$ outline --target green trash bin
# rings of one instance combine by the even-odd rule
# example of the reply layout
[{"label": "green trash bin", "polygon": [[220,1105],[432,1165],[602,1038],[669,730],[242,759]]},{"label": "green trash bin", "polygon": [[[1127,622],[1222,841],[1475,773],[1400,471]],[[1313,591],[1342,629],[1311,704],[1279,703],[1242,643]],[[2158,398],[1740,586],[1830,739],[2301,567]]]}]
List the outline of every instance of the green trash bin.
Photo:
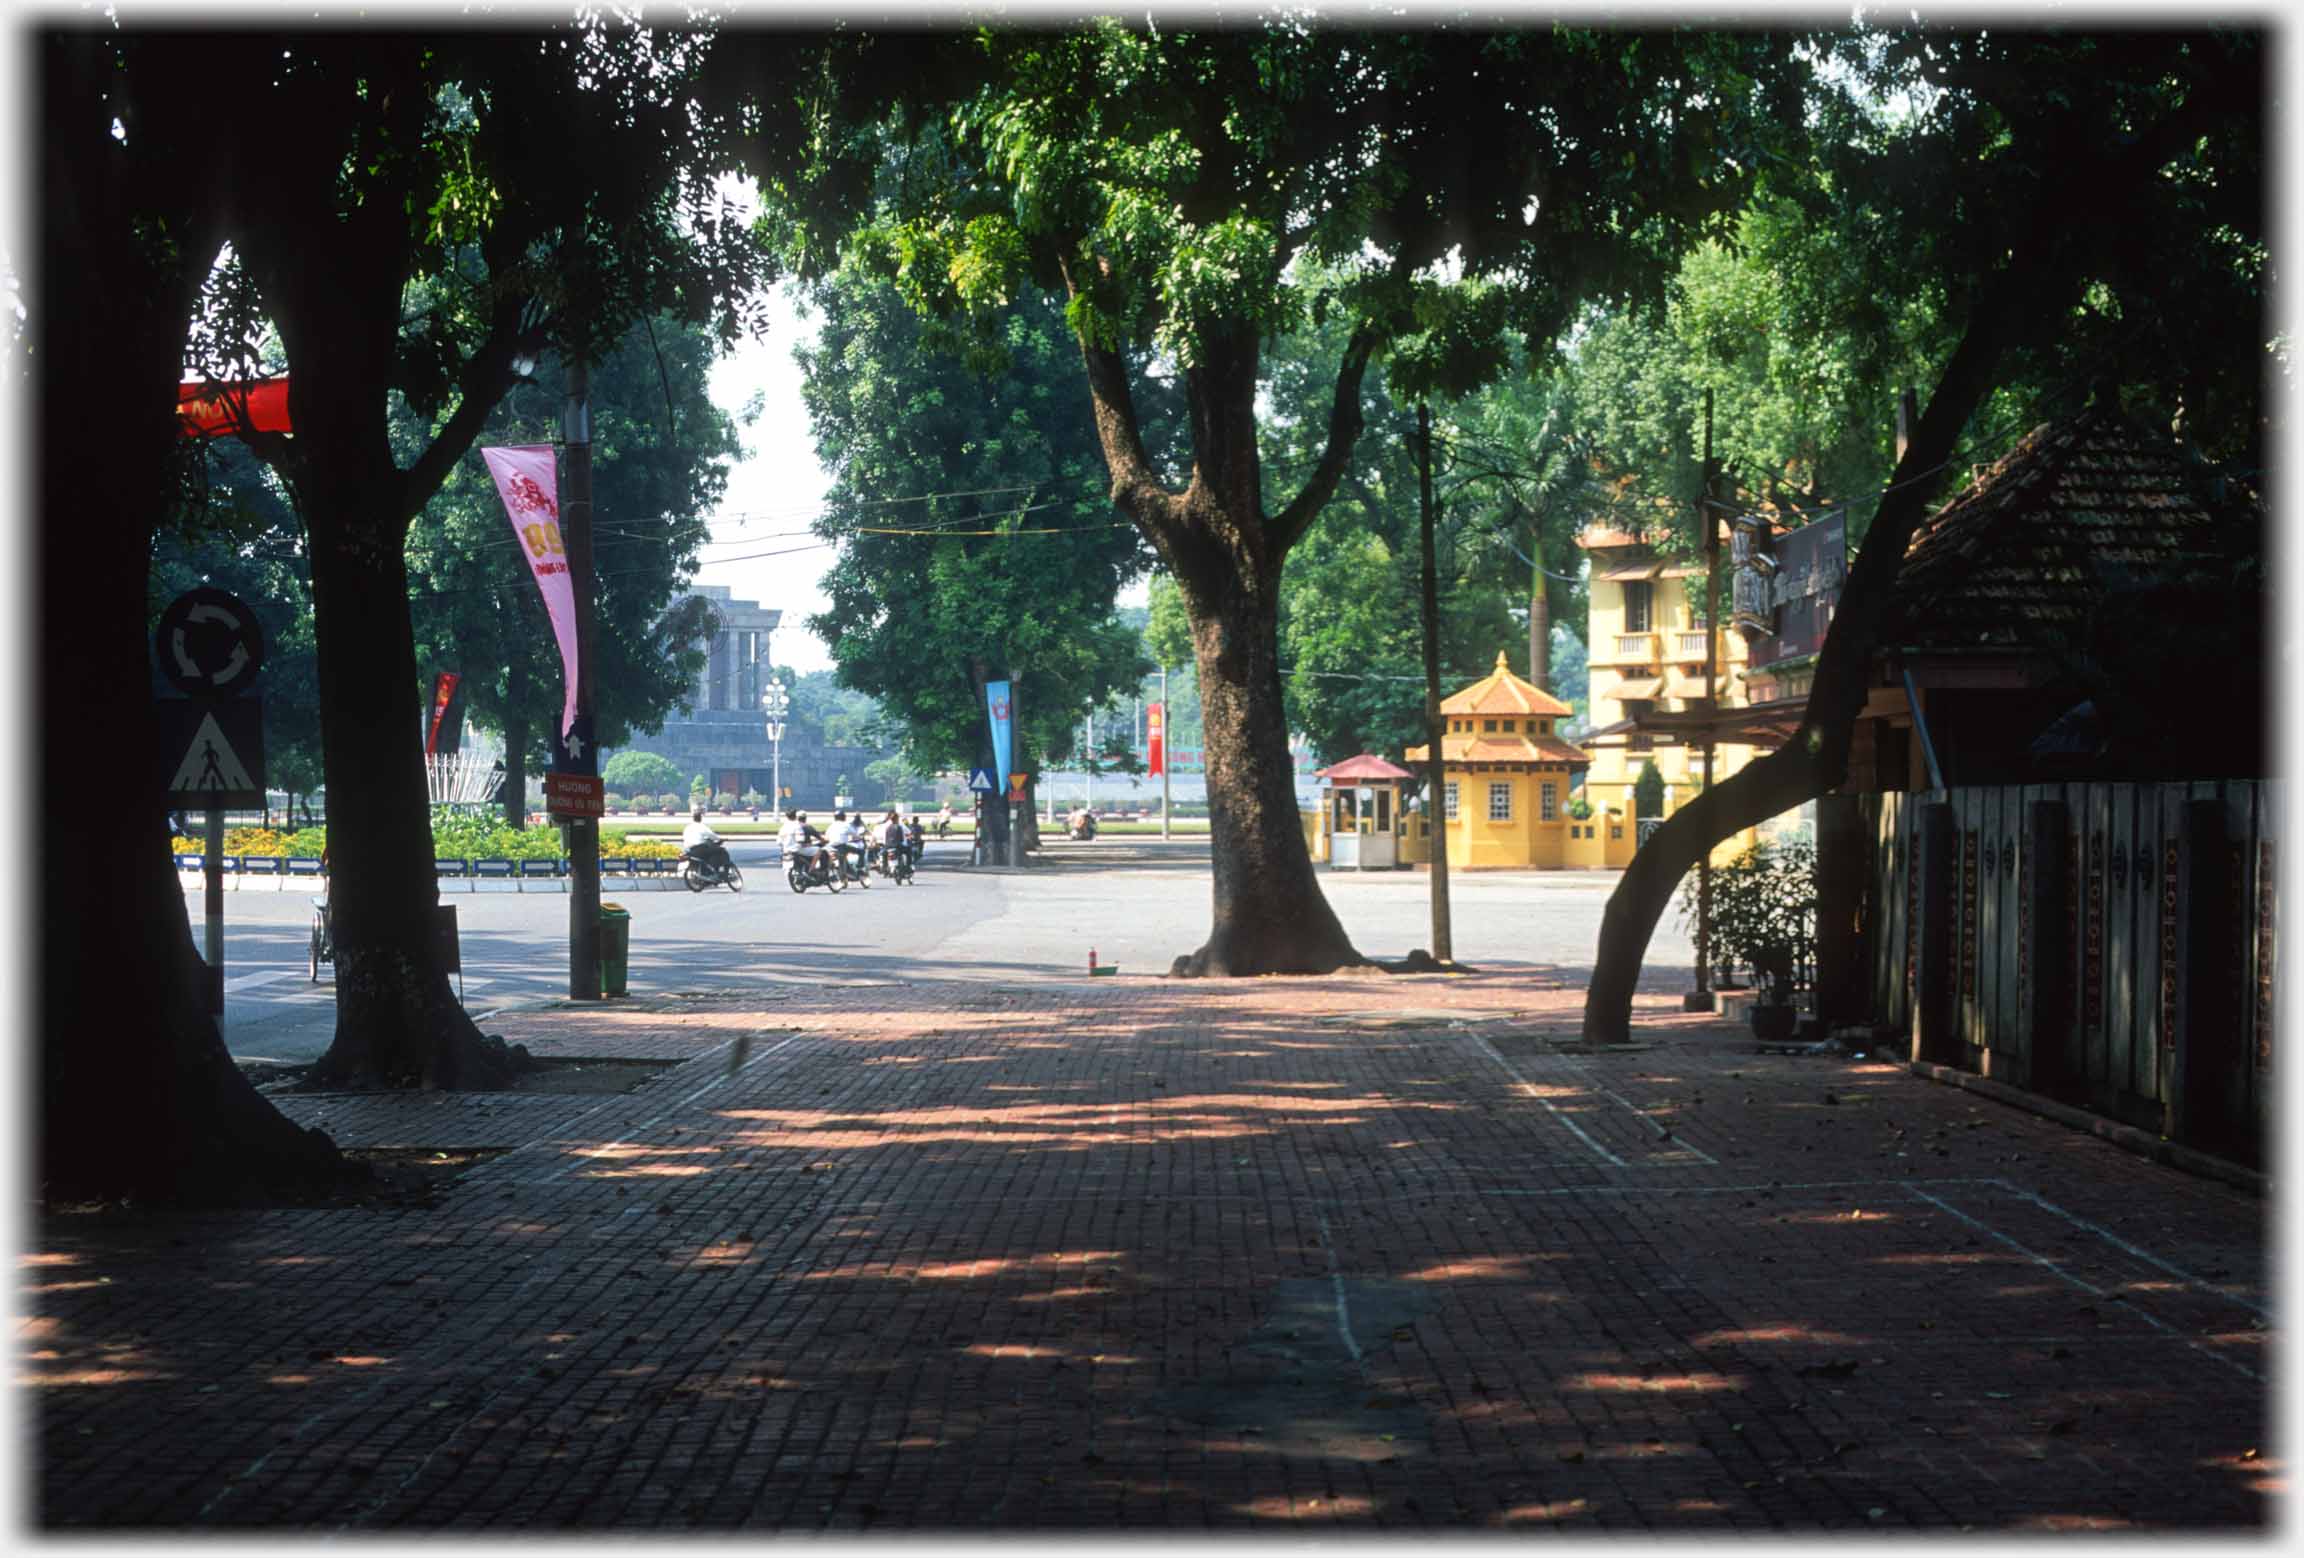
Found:
[{"label": "green trash bin", "polygon": [[603,996],[622,996],[627,994],[630,914],[619,905],[603,902],[600,909],[599,930],[599,961]]}]

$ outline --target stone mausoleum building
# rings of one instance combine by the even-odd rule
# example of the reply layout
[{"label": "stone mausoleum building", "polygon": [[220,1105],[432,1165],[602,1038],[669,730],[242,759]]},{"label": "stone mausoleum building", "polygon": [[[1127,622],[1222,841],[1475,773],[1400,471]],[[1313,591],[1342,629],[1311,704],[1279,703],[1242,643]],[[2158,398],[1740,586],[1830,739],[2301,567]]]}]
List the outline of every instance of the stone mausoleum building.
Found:
[{"label": "stone mausoleum building", "polygon": [[[772,668],[771,636],[780,624],[782,611],[732,597],[728,586],[699,584],[690,591],[711,604],[718,625],[707,644],[706,662],[683,705],[668,716],[659,732],[635,734],[633,749],[657,753],[673,761],[685,775],[704,773],[714,792],[771,794],[773,762],[761,702]],[[865,776],[864,767],[887,754],[875,748],[829,746],[790,720],[781,747],[781,777],[794,805],[829,812],[840,776],[849,778],[849,793],[860,806],[884,804],[886,788]]]}]

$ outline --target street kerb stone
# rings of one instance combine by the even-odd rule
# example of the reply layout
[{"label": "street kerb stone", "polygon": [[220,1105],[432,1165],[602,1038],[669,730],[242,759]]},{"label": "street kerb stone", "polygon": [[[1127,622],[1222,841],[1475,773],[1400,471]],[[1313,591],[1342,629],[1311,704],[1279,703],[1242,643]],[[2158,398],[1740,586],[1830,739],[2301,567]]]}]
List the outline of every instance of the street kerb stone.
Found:
[{"label": "street kerb stone", "polygon": [[2282,1468],[2265,1436],[2271,1329],[2260,1201],[1869,1058],[1755,1055],[1749,1035],[1644,995],[1630,1048],[1574,1044],[1581,993],[1546,978],[1490,973],[1429,979],[802,983],[770,1002],[757,994],[499,1012],[484,1026],[540,1055],[672,1061],[627,1094],[293,1098],[348,1142],[454,1133],[499,1147],[431,1206],[49,1217],[27,1251],[21,1372],[35,1404],[37,1521],[44,1529],[480,1530],[1579,1529],[1669,1531],[2260,1529]]}]

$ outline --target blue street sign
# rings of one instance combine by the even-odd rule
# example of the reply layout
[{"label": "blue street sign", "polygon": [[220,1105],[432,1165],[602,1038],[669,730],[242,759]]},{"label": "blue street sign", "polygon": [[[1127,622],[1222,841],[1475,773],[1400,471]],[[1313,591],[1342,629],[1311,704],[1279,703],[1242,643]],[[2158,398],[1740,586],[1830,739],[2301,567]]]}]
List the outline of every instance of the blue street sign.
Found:
[{"label": "blue street sign", "polygon": [[971,771],[968,788],[972,791],[981,792],[995,792],[1000,788],[987,769],[978,768]]}]

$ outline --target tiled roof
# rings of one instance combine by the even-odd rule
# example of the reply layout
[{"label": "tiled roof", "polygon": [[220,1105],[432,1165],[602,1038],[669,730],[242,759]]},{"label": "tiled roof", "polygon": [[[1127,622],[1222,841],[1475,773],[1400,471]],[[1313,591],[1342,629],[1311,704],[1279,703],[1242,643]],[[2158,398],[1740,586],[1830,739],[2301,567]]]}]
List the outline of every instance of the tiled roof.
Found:
[{"label": "tiled roof", "polygon": [[2139,428],[2105,406],[2035,429],[1960,495],[1919,526],[1899,572],[1883,644],[1918,648],[2039,647],[2077,636],[2106,584],[2099,565],[2142,570],[2165,569],[2183,555],[2212,552],[2220,522],[2204,504],[2183,457],[2172,441]]},{"label": "tiled roof", "polygon": [[1568,716],[1573,714],[1572,707],[1509,672],[1505,653],[1499,650],[1494,669],[1489,676],[1444,700],[1440,709],[1447,714],[1522,715],[1526,714]]},{"label": "tiled roof", "polygon": [[1316,777],[1330,780],[1405,779],[1414,777],[1408,771],[1372,754],[1363,753],[1317,771]]},{"label": "tiled roof", "polygon": [[[1556,736],[1544,735],[1459,733],[1443,735],[1443,752],[1445,763],[1565,764],[1572,767],[1589,766],[1590,760],[1586,752]],[[1404,759],[1412,764],[1427,761],[1428,745],[1407,748]]]}]

